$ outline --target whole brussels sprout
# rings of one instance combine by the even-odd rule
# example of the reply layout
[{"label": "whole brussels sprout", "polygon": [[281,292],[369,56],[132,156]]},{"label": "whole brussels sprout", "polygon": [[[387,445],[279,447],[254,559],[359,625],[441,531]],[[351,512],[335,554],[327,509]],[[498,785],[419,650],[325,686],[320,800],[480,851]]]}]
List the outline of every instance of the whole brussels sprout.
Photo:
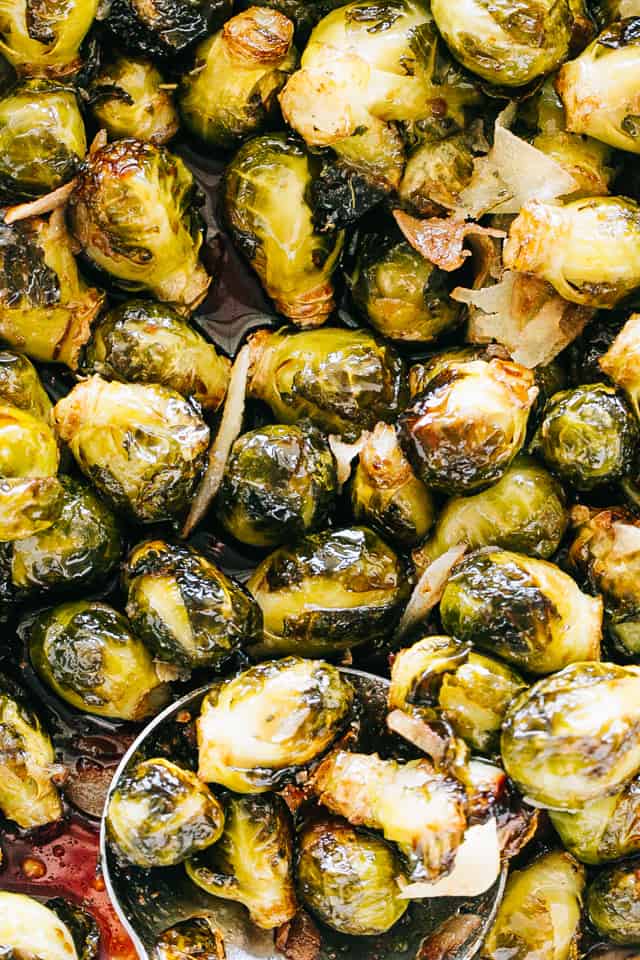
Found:
[{"label": "whole brussels sprout", "polygon": [[268,425],[242,435],[233,445],[225,470],[218,497],[217,516],[224,529],[242,543],[254,546],[272,547],[293,540],[322,525],[332,510],[337,493],[337,473],[334,457],[324,436],[310,422],[302,421],[296,425]]},{"label": "whole brussels sprout", "polygon": [[378,421],[393,421],[398,414],[403,398],[403,364],[392,348],[365,331],[330,328],[292,333],[285,328],[276,332],[260,331],[251,338],[253,361],[250,395],[267,403],[278,422],[296,423],[305,416],[324,431],[340,434],[345,440],[355,440],[363,429],[372,429]]},{"label": "whole brussels sprout", "polygon": [[141,58],[118,57],[104,67],[94,76],[88,89],[90,106],[94,118],[100,127],[106,130],[111,139],[130,137],[157,145],[165,144],[172,139],[179,127],[179,120],[170,85],[166,84],[159,70],[149,61]]},{"label": "whole brussels sprout", "polygon": [[207,410],[215,410],[223,403],[229,379],[230,361],[217,353],[216,349],[171,308],[166,305],[145,300],[131,300],[114,308],[102,316],[93,327],[82,365],[83,372],[99,374],[105,378],[127,382],[156,383],[169,387],[186,397],[192,396]]},{"label": "whole brussels sprout", "polygon": [[640,668],[609,663],[587,662],[570,665],[559,672],[540,680],[512,704],[503,724],[501,751],[505,770],[524,795],[540,806],[561,810],[575,810],[587,803],[616,791],[640,771],[640,748],[636,735],[640,714]]},{"label": "whole brussels sprout", "polygon": [[213,921],[206,918],[195,918],[178,924],[163,933],[157,942],[151,956],[151,960],[189,960],[193,957],[199,960],[217,960],[220,954],[219,946],[220,934]]},{"label": "whole brussels sprout", "polygon": [[[229,680],[217,682],[205,698],[198,721],[199,775],[206,782],[218,783],[237,793],[260,794],[279,786],[295,777],[296,768],[309,764],[326,750],[340,734],[349,720],[354,700],[354,689],[335,667],[322,662],[291,657],[281,660],[258,664]],[[243,730],[243,737],[238,737],[238,729]]]},{"label": "whole brussels sprout", "polygon": [[230,15],[232,4],[229,0],[111,0],[106,24],[117,40],[127,48],[152,58],[171,58],[183,53],[194,43],[206,35],[208,29],[219,20],[224,20]]},{"label": "whole brussels sprout", "polygon": [[431,376],[424,388],[400,417],[399,422],[404,445],[417,474],[427,487],[451,494],[469,493],[488,486],[500,478],[524,444],[529,413],[537,394],[532,372],[519,364],[494,358],[490,360],[452,360]]},{"label": "whole brussels sprout", "polygon": [[640,858],[621,864],[612,866],[597,874],[590,884],[586,896],[586,909],[591,922],[599,934],[612,943],[626,945],[640,945]]},{"label": "whole brussels sprout", "polygon": [[171,866],[182,862],[195,853],[217,842],[222,835],[225,819],[220,803],[192,771],[180,767],[165,758],[155,758],[142,761],[120,779],[108,802],[105,823],[108,837],[120,858],[129,863],[146,868]]},{"label": "whole brussels sprout", "polygon": [[532,443],[532,450],[540,455],[547,465],[563,479],[581,491],[586,491],[621,478],[629,472],[638,438],[636,421],[626,403],[614,388],[602,383],[581,386],[557,393],[546,404],[542,420]]},{"label": "whole brussels sprout", "polygon": [[[0,809],[5,816],[25,829],[32,829],[59,819],[62,815],[62,807],[59,795],[52,781],[55,759],[54,749],[48,734],[31,708],[24,693],[6,678],[0,675]],[[0,926],[4,914],[0,909]],[[6,941],[0,935],[0,945]]]},{"label": "whole brussels sprout", "polygon": [[333,813],[344,817],[352,824],[382,831],[385,839],[397,845],[410,867],[410,877],[414,880],[433,880],[449,872],[466,827],[466,794],[461,783],[436,771],[428,760],[415,760],[404,764],[391,760],[382,760],[376,755],[352,753],[338,749],[328,755],[313,774],[310,788],[320,803]]},{"label": "whole brussels sprout", "polygon": [[91,27],[98,12],[99,0],[66,0],[62,5],[56,0],[9,0],[0,14],[0,52],[13,66],[19,74],[29,77],[38,76],[63,77],[77,71],[82,64],[80,49],[83,41]]},{"label": "whole brussels sprout", "polygon": [[542,960],[573,960],[577,955],[582,900],[585,883],[584,869],[565,851],[552,851],[538,858],[525,869],[512,872],[507,882],[504,896],[492,927],[480,953],[481,960],[497,960],[507,951],[514,960],[525,960],[534,956]]},{"label": "whole brussels sprout", "polygon": [[608,350],[601,355],[598,362],[601,369],[615,384],[623,390],[638,419],[640,419],[640,314],[632,314],[622,328],[616,332],[616,336],[608,346]]},{"label": "whole brussels sprout", "polygon": [[232,237],[256,272],[278,311],[302,327],[322,325],[334,309],[332,275],[343,245],[344,233],[332,231],[321,233],[315,229],[308,193],[318,165],[300,144],[281,132],[256,137],[244,144],[234,156],[226,170],[223,191],[224,212]]},{"label": "whole brussels sprout", "polygon": [[209,37],[197,48],[195,66],[183,79],[178,92],[178,101],[182,120],[186,128],[208,146],[227,149],[232,148],[248,137],[261,132],[277,110],[277,96],[296,64],[296,50],[292,47],[294,24],[282,13],[267,7],[253,6],[228,20],[221,31]]},{"label": "whole brussels sprout", "polygon": [[26,411],[35,417],[48,423],[52,423],[52,404],[43,386],[37,371],[33,365],[25,355],[0,350],[0,400]]},{"label": "whole brussels sprout", "polygon": [[380,422],[366,438],[359,455],[359,461],[352,480],[351,499],[353,514],[356,521],[370,524],[373,529],[392,542],[407,547],[415,546],[426,536],[434,521],[435,509],[431,495],[422,482],[416,476],[404,455],[397,438],[395,428]]},{"label": "whole brussels sprout", "polygon": [[283,656],[287,654],[306,656],[332,656],[344,650],[364,645],[371,650],[384,646],[393,632],[409,593],[410,586],[401,560],[374,532],[365,527],[353,527],[310,534],[292,546],[283,546],[272,553],[256,568],[247,585],[262,610],[264,623],[263,640],[251,651],[257,656]]},{"label": "whole brussels sprout", "polygon": [[575,857],[586,864],[595,865],[640,853],[640,778],[636,777],[621,790],[614,794],[586,803],[578,810],[572,812],[550,811],[551,821],[565,847]]},{"label": "whole brussels sprout", "polygon": [[90,154],[78,178],[76,188],[69,202],[70,224],[88,262],[106,273],[123,289],[134,291],[143,290],[170,304],[180,313],[192,312],[205,297],[211,280],[199,259],[202,237],[201,224],[194,206],[197,190],[193,175],[181,159],[164,148],[128,137],[106,145]]},{"label": "whole brussels sprout", "polygon": [[225,826],[221,838],[215,845],[189,859],[186,864],[187,875],[199,886],[212,895],[242,903],[248,908],[252,921],[262,929],[271,930],[290,920],[298,910],[292,876],[293,858],[292,829],[287,807],[279,796],[240,796],[229,794],[224,799]]},{"label": "whole brussels sprout", "polygon": [[28,960],[35,957],[39,960],[79,960],[71,931],[52,909],[27,895],[0,890],[0,948],[7,957]]},{"label": "whole brussels sprout", "polygon": [[640,286],[640,208],[636,202],[624,197],[589,197],[560,204],[529,200],[511,225],[504,251],[504,264],[507,269],[531,273],[549,282],[565,300],[591,307],[611,310]]},{"label": "whole brussels sprout", "polygon": [[480,493],[448,500],[438,515],[432,536],[413,556],[415,564],[420,571],[457,544],[466,544],[472,549],[495,544],[499,547],[543,558],[551,557],[558,549],[568,523],[568,517],[563,489],[550,474],[532,458],[520,454],[499,481]]},{"label": "whole brussels sprout", "polygon": [[22,630],[28,641],[31,662],[39,676],[63,700],[80,710],[101,716],[125,720],[141,720],[156,713],[168,701],[169,687],[161,681],[149,652],[140,640],[133,635],[126,619],[105,603],[86,601],[65,603],[36,615],[22,626]]},{"label": "whole brussels sprout", "polygon": [[390,845],[375,835],[354,828],[341,819],[324,815],[306,823],[298,833],[296,871],[298,892],[303,904],[328,926],[341,933],[353,936],[374,936],[386,932],[402,917],[410,902],[400,897],[403,869],[399,856]]},{"label": "whole brussels sprout", "polygon": [[138,522],[147,523],[170,519],[183,513],[190,502],[198,481],[209,442],[209,429],[190,404],[174,391],[158,385],[124,384],[105,381],[95,376],[77,384],[70,393],[56,404],[54,415],[59,437],[68,444],[81,470],[113,507]]},{"label": "whole brussels sprout", "polygon": [[260,636],[260,611],[248,593],[201,554],[186,546],[172,545],[163,541],[147,541],[135,547],[128,559],[124,573],[127,596],[126,612],[134,632],[159,659],[189,668],[206,667],[221,669],[249,642]]}]

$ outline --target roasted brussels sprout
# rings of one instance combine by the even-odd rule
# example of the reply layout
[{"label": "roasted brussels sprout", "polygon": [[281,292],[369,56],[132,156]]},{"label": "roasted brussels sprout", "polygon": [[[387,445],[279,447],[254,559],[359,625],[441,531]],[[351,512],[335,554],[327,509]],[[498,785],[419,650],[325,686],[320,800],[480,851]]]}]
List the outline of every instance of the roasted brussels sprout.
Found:
[{"label": "roasted brussels sprout", "polygon": [[6,351],[0,351],[0,400],[26,411],[35,417],[48,423],[52,423],[52,404],[42,384],[36,369],[26,356]]},{"label": "roasted brussels sprout", "polygon": [[221,838],[214,846],[188,860],[186,864],[187,873],[194,882],[212,895],[240,902],[246,906],[254,923],[265,930],[274,929],[292,918],[297,910],[292,871],[293,846],[290,818],[284,801],[279,796],[237,796],[230,794],[224,798],[225,825]]},{"label": "roasted brussels sprout", "polygon": [[513,703],[504,721],[501,744],[502,759],[507,773],[523,793],[538,805],[560,810],[574,810],[591,801],[612,793],[640,771],[640,748],[636,735],[640,714],[640,668],[607,663],[587,662],[569,665],[560,672],[540,680]]},{"label": "roasted brussels sprout", "polygon": [[562,203],[549,204],[536,200],[527,201],[512,224],[504,250],[504,264],[509,269],[531,273],[549,282],[565,300],[591,307],[611,309],[640,286],[640,208],[636,202],[624,197],[587,198]]},{"label": "roasted brussels sprout", "polygon": [[[52,781],[55,757],[53,746],[37,715],[31,709],[23,692],[4,677],[0,676],[0,809],[7,818],[14,821],[22,828],[31,829],[56,820],[62,816],[62,805],[57,791]],[[0,944],[6,943],[0,935]]]},{"label": "roasted brussels sprout", "polygon": [[535,956],[541,960],[572,960],[577,956],[582,900],[585,883],[584,869],[566,852],[552,851],[538,858],[523,870],[514,871],[508,879],[503,900],[500,905],[493,925],[480,953],[482,960],[498,960],[507,950],[512,960],[523,960]]},{"label": "roasted brussels sprout", "polygon": [[93,915],[86,909],[62,897],[56,897],[47,901],[45,905],[65,924],[71,934],[79,960],[99,960],[101,934],[99,925]]},{"label": "roasted brussels sprout", "polygon": [[401,449],[395,430],[391,425],[379,423],[366,438],[359,455],[359,462],[352,480],[351,499],[354,518],[359,522],[367,523],[390,541],[406,547],[416,546],[425,536],[433,524],[435,509],[431,495],[422,482],[416,476]]},{"label": "roasted brussels sprout", "polygon": [[570,853],[584,863],[595,865],[640,853],[640,779],[636,778],[616,793],[584,804],[579,810],[572,812],[550,811],[551,820],[563,844]]},{"label": "roasted brussels sprout", "polygon": [[188,547],[169,544],[163,541],[148,541],[137,546],[129,556],[124,574],[128,595],[126,611],[133,630],[159,659],[190,668],[205,666],[220,669],[247,643],[256,640],[260,634],[260,613],[256,604],[245,590],[229,578],[203,555]]},{"label": "roasted brussels sprout", "polygon": [[597,874],[588,887],[586,898],[586,909],[591,922],[599,934],[612,943],[636,945],[640,944],[640,858],[618,865],[612,866]]},{"label": "roasted brussels sprout", "polygon": [[344,817],[355,826],[363,826],[382,831],[387,840],[396,844],[406,859],[411,871],[411,878],[433,880],[449,872],[466,827],[466,795],[461,783],[435,771],[428,760],[417,760],[402,764],[392,760],[382,760],[376,755],[359,754],[337,749],[329,754],[313,774],[311,789],[321,803],[333,813]]},{"label": "roasted brussels sprout", "polygon": [[399,424],[404,445],[417,474],[428,487],[452,494],[469,493],[487,486],[500,479],[524,443],[529,413],[537,393],[532,372],[519,364],[494,358],[490,360],[451,360],[429,378],[424,388],[400,417]]},{"label": "roasted brussels sprout", "polygon": [[638,419],[640,419],[640,314],[632,314],[622,328],[618,331],[607,351],[599,358],[599,365],[602,371],[619,387],[623,390]]},{"label": "roasted brussels sprout", "polygon": [[230,13],[232,5],[230,0],[111,0],[106,24],[118,41],[128,48],[153,58],[171,58],[186,51],[192,44],[206,35],[208,29],[220,19],[226,19]]},{"label": "roasted brussels sprout", "polygon": [[230,149],[249,137],[262,131],[277,108],[277,95],[296,63],[296,53],[292,45],[294,25],[285,15],[267,7],[253,6],[227,21],[221,31],[206,39],[197,49],[195,67],[183,79],[178,95],[181,117],[186,128],[208,146]]},{"label": "roasted brussels sprout", "polygon": [[224,399],[229,379],[230,361],[225,357],[218,355],[215,348],[167,305],[143,300],[131,300],[111,310],[99,319],[93,328],[82,366],[83,371],[127,382],[158,383],[171,388],[186,397],[193,396],[205,409],[216,410]]},{"label": "roasted brussels sprout", "polygon": [[201,224],[194,206],[196,187],[193,175],[181,159],[161,147],[130,138],[107,144],[90,155],[79,176],[69,207],[72,230],[89,262],[109,275],[119,286],[132,291],[143,290],[170,304],[182,314],[194,310],[205,297],[210,283],[210,277],[198,258],[202,240]]},{"label": "roasted brussels sprout", "polygon": [[302,421],[296,425],[268,425],[242,435],[234,444],[227,464],[218,497],[217,515],[224,529],[242,543],[267,547],[289,542],[322,525],[332,509],[337,492],[337,476],[335,460],[323,435],[308,422]]},{"label": "roasted brussels sprout", "polygon": [[309,192],[316,164],[299,143],[282,133],[255,137],[240,148],[226,170],[223,191],[224,213],[234,241],[255,270],[278,311],[302,327],[321,325],[332,312],[334,305],[331,277],[343,245],[343,232],[319,232],[314,228]]},{"label": "roasted brussels sprout", "polygon": [[401,560],[374,532],[365,527],[353,527],[310,534],[292,546],[279,547],[258,566],[248,582],[248,588],[262,609],[264,623],[263,640],[252,651],[259,656],[282,656],[288,654],[307,656],[332,656],[344,650],[365,645],[372,651],[386,643],[397,623],[409,593],[409,583]]},{"label": "roasted brussels sprout", "polygon": [[304,824],[298,835],[298,850],[296,868],[298,893],[303,903],[326,924],[341,933],[356,936],[374,936],[386,932],[402,917],[410,902],[400,897],[403,869],[399,857],[392,847],[380,838],[365,831],[356,830],[344,820],[324,815]]},{"label": "roasted brussels sprout", "polygon": [[150,654],[142,642],[133,635],[126,619],[109,606],[101,602],[80,601],[65,603],[36,615],[22,627],[28,641],[31,661],[38,675],[65,701],[80,710],[101,716],[127,720],[140,720],[155,714],[168,700],[169,688],[160,679]]},{"label": "roasted brussels sprout", "polygon": [[446,502],[437,519],[433,534],[420,549],[414,553],[414,562],[420,570],[458,544],[467,544],[471,549],[491,545],[543,558],[551,557],[558,548],[568,524],[568,515],[562,488],[542,466],[528,456],[519,455],[497,483],[482,492],[466,497],[455,497]]},{"label": "roasted brussels sprout", "polygon": [[314,424],[327,432],[339,433],[347,440],[355,440],[363,429],[372,429],[378,421],[390,421],[396,418],[402,402],[403,380],[403,364],[393,350],[365,331],[336,328],[291,333],[285,329],[275,332],[261,331],[252,337],[253,364],[250,395],[267,403],[278,420],[285,423],[297,423],[302,417],[309,417]]},{"label": "roasted brussels sprout", "polygon": [[30,960],[79,960],[71,931],[49,907],[26,895],[0,890],[0,949],[7,958]]},{"label": "roasted brussels sprout", "polygon": [[217,682],[205,698],[198,723],[199,776],[207,782],[219,783],[238,793],[263,794],[295,776],[296,768],[308,764],[324,752],[342,731],[349,719],[354,699],[353,688],[334,666],[321,662],[290,657],[283,660],[257,664],[230,680]]},{"label": "roasted brussels sprout", "polygon": [[146,868],[171,866],[184,861],[195,853],[217,842],[223,833],[224,814],[220,803],[192,771],[180,767],[165,758],[154,758],[142,761],[120,779],[109,799],[106,815],[107,834],[118,855],[127,862]]},{"label": "roasted brussels sprout", "polygon": [[117,57],[114,61],[104,66],[92,80],[88,90],[92,114],[100,127],[106,130],[110,138],[134,137],[138,140],[160,145],[169,142],[178,130],[179,120],[170,85],[166,84],[161,74],[153,64],[146,59]]},{"label": "roasted brussels sprout", "polygon": [[80,49],[83,41],[91,27],[98,11],[99,0],[68,0],[62,5],[56,0],[10,0],[0,13],[0,52],[13,66],[20,75],[62,77],[76,72],[82,64]]},{"label": "roasted brussels sprout", "polygon": [[158,941],[151,956],[151,960],[189,960],[194,957],[200,960],[219,960],[221,954],[220,945],[221,936],[213,921],[206,918],[196,918],[178,924],[164,932]]},{"label": "roasted brussels sprout", "polygon": [[[481,138],[470,130],[459,132],[440,140],[427,139],[417,145],[408,158],[398,192],[400,197],[419,213],[429,217],[442,210],[453,210],[460,205],[460,194],[471,182],[474,172],[474,160],[479,151],[475,147],[481,145]],[[431,276],[442,277],[440,271],[433,271]],[[451,310],[454,304],[448,304]]]},{"label": "roasted brussels sprout", "polygon": [[142,524],[170,519],[184,512],[196,487],[208,445],[209,429],[190,404],[173,390],[156,385],[109,383],[95,376],[76,385],[70,393],[56,404],[54,413],[58,434],[69,446],[82,471],[114,508]]}]

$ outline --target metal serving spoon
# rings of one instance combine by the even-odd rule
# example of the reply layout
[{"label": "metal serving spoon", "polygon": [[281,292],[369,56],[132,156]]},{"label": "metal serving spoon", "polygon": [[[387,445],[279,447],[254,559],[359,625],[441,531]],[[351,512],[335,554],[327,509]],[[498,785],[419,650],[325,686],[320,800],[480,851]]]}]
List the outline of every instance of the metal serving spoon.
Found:
[{"label": "metal serving spoon", "polygon": [[[104,818],[101,825],[100,846],[104,881],[116,912],[130,936],[141,960],[151,960],[154,946],[162,933],[179,922],[197,917],[211,917],[223,937],[227,960],[283,960],[283,955],[274,947],[273,932],[259,930],[249,919],[248,912],[241,905],[209,895],[191,882],[182,867],[147,870],[119,865],[107,841]],[[380,937],[346,937],[323,928],[322,960],[337,956],[344,960],[470,960],[478,950],[494,917],[503,894],[506,872],[505,867],[496,883],[483,896],[468,898],[439,898],[414,901],[401,922],[388,933]],[[151,721],[123,757],[110,786],[107,801],[127,770],[142,759],[157,756],[171,757],[181,764],[193,765],[185,733],[189,720],[198,714],[207,686],[190,693],[166,709]],[[401,755],[407,746],[386,729],[388,681],[360,671],[342,668],[354,685],[362,712],[359,749],[384,755]]]}]

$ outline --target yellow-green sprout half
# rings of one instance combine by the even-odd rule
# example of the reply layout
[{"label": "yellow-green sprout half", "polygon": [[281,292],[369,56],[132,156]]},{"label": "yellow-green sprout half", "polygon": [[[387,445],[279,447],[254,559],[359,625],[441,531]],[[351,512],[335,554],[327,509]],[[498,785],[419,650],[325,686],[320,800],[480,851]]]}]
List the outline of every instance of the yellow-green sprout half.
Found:
[{"label": "yellow-green sprout half", "polygon": [[5,0],[0,11],[0,52],[14,67],[21,76],[37,76],[62,77],[77,71],[81,65],[80,48],[98,13],[99,0],[65,0],[64,4],[56,0]]},{"label": "yellow-green sprout half", "polygon": [[104,66],[92,80],[88,90],[92,112],[98,124],[108,132],[110,138],[132,137],[158,145],[168,143],[178,130],[179,120],[172,93],[171,85],[166,83],[158,69],[147,59],[128,57],[117,57],[114,61]]}]

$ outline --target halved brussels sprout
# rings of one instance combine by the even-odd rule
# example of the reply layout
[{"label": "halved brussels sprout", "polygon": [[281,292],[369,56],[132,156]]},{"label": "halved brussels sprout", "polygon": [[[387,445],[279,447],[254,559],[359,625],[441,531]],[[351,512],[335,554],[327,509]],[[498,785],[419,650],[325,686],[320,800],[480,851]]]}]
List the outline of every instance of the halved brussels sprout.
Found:
[{"label": "halved brussels sprout", "polygon": [[228,20],[221,31],[208,38],[197,48],[195,66],[182,80],[178,95],[181,118],[186,128],[208,146],[230,149],[248,137],[262,131],[277,109],[277,96],[296,64],[296,50],[292,47],[294,24],[282,13],[267,7],[253,6]]},{"label": "halved brussels sprout", "polygon": [[246,585],[262,609],[264,624],[263,640],[251,651],[257,656],[282,656],[288,654],[307,656],[332,656],[344,650],[364,645],[372,651],[389,641],[411,587],[401,560],[374,532],[365,527],[353,527],[310,534],[292,546],[283,546],[272,553],[256,569]]},{"label": "halved brussels sprout", "polygon": [[432,537],[413,555],[415,565],[421,570],[457,544],[466,544],[472,549],[494,544],[499,547],[543,558],[551,557],[558,548],[568,524],[568,517],[563,489],[550,474],[532,458],[520,454],[499,481],[480,493],[465,497],[455,497],[446,502],[438,516]]},{"label": "halved brussels sprout", "polygon": [[640,945],[640,858],[618,865],[609,867],[596,875],[589,885],[586,896],[586,909],[590,920],[598,933],[612,943],[624,945]]},{"label": "halved brussels sprout", "polygon": [[94,325],[82,366],[83,371],[126,382],[157,383],[171,388],[186,397],[193,396],[205,409],[216,410],[224,400],[229,379],[230,361],[217,353],[216,348],[167,305],[144,300],[131,300],[109,311]]},{"label": "halved brussels sprout", "polygon": [[[6,817],[25,829],[32,829],[59,819],[62,815],[62,806],[59,795],[52,781],[55,759],[54,749],[48,734],[29,705],[25,694],[5,677],[0,676],[0,809]],[[6,943],[0,935],[0,945]],[[0,927],[3,914],[0,909]]]},{"label": "halved brussels sprout", "polygon": [[614,792],[640,771],[640,743],[635,735],[640,721],[640,668],[609,663],[585,662],[570,665],[559,672],[540,680],[514,702],[505,719],[501,744],[502,758],[506,771],[524,795],[540,806],[561,810],[576,810],[589,802]]},{"label": "halved brussels sprout", "polygon": [[478,359],[447,361],[439,371],[433,373],[423,389],[400,417],[399,421],[403,442],[417,474],[428,487],[452,494],[468,493],[488,486],[500,478],[524,444],[529,413],[538,392],[532,372],[519,364],[494,358],[490,360]]},{"label": "halved brussels sprout", "polygon": [[622,478],[630,470],[638,437],[637,424],[627,404],[614,388],[603,383],[584,385],[557,393],[546,404],[542,420],[532,443],[532,451],[540,454],[547,465],[563,479],[581,491],[587,491]]},{"label": "halved brussels sprout", "polygon": [[285,328],[277,332],[261,331],[251,338],[253,361],[250,395],[267,403],[278,422],[295,423],[306,416],[317,426],[327,432],[338,433],[348,440],[355,440],[363,429],[372,429],[378,421],[393,421],[402,405],[404,365],[392,348],[365,331],[330,328],[292,333]]},{"label": "halved brussels sprout", "polygon": [[81,470],[112,506],[138,522],[147,523],[171,519],[183,513],[189,504],[197,484],[208,446],[209,429],[190,404],[174,391],[158,385],[124,384],[105,381],[96,375],[78,384],[53,409],[59,436],[68,444]]},{"label": "halved brussels sprout", "polygon": [[205,297],[211,280],[199,259],[202,237],[201,223],[194,206],[197,190],[192,173],[181,159],[164,148],[129,138],[110,143],[90,154],[78,178],[77,185],[69,203],[70,221],[75,237],[82,246],[83,254],[92,264],[108,274],[122,288],[133,291],[144,290],[169,303],[180,313],[192,312]]},{"label": "halved brussels sprout", "polygon": [[221,804],[192,771],[180,767],[165,758],[152,758],[138,763],[133,770],[124,774],[109,799],[105,820],[108,837],[119,857],[127,862],[146,868],[171,866],[184,861],[195,853],[215,843],[221,837],[225,820]]},{"label": "halved brussels sprout", "polygon": [[440,605],[440,617],[444,630],[462,641],[472,643],[534,674],[552,673],[572,663],[599,659],[602,621],[602,600],[582,593],[573,579],[553,564],[516,553],[486,548],[465,556],[454,569],[445,588]]},{"label": "halved brussels sprout", "polygon": [[232,6],[231,0],[111,0],[106,24],[118,41],[128,48],[153,58],[171,58],[183,53],[194,43],[206,35],[208,29],[219,20],[224,20],[230,15]]},{"label": "halved brussels sprout", "polygon": [[10,960],[75,960],[79,960],[71,931],[58,917],[53,910],[29,896],[0,890],[0,951]]},{"label": "halved brussels sprout", "polygon": [[134,636],[126,619],[112,608],[101,602],[80,601],[65,603],[36,615],[22,627],[28,641],[30,657],[36,672],[63,700],[80,710],[100,716],[126,720],[141,720],[156,713],[169,699],[169,687],[160,680],[150,653],[139,639]]},{"label": "halved brussels sprout", "polygon": [[293,848],[290,818],[284,801],[279,796],[237,796],[229,793],[223,801],[225,820],[224,830],[220,839],[215,845],[189,859],[186,864],[186,872],[194,882],[212,895],[242,903],[249,911],[252,921],[263,929],[271,930],[290,920],[298,910],[292,875]]},{"label": "halved brussels sprout", "polygon": [[504,264],[507,269],[531,273],[549,282],[565,300],[595,308],[612,309],[640,286],[640,208],[635,201],[624,197],[589,197],[560,204],[532,200],[527,202],[511,225],[504,251]]},{"label": "halved brussels sprout", "polygon": [[52,423],[52,404],[43,386],[37,371],[33,365],[26,356],[6,351],[0,351],[0,400],[26,411],[35,417],[48,423]]},{"label": "halved brussels sprout", "polygon": [[318,165],[299,143],[285,135],[276,133],[255,137],[239,149],[226,169],[223,194],[224,211],[233,239],[256,271],[267,293],[273,300],[278,311],[302,327],[321,325],[334,309],[332,275],[343,245],[344,233],[332,231],[321,233],[315,229],[308,195]]},{"label": "halved brussels sprout", "polygon": [[416,476],[402,451],[393,426],[380,422],[366,438],[359,455],[359,461],[352,480],[351,491],[351,501],[354,519],[369,524],[383,536],[405,547],[416,546],[428,532],[434,521],[435,509],[431,495],[422,482]]},{"label": "halved brussels sprout", "polygon": [[640,314],[632,314],[609,345],[608,350],[601,355],[598,362],[601,369],[614,383],[624,391],[638,419],[640,419]]},{"label": "halved brussels sprout", "polygon": [[170,544],[163,541],[148,541],[137,546],[129,556],[124,574],[127,597],[126,611],[133,630],[159,659],[190,668],[206,666],[218,670],[229,662],[244,646],[260,636],[260,611],[248,593],[241,586],[230,579],[212,562],[192,548]]},{"label": "halved brussels sprout", "polygon": [[164,932],[158,940],[151,956],[152,960],[189,960],[194,957],[200,960],[220,960],[220,932],[215,926],[215,922],[206,918],[196,918],[178,924]]},{"label": "halved brussels sprout", "polygon": [[217,501],[217,516],[224,529],[242,543],[257,546],[275,546],[293,540],[322,525],[332,510],[337,493],[337,475],[334,457],[324,436],[310,423],[302,421],[296,425],[268,425],[242,435],[233,445],[225,470]]},{"label": "halved brussels sprout", "polygon": [[319,803],[356,826],[363,826],[382,831],[385,838],[397,845],[409,865],[412,880],[434,880],[450,871],[466,828],[466,793],[461,783],[436,771],[428,760],[416,760],[405,763],[381,759],[376,755],[352,753],[338,749],[329,754],[313,774],[311,788]]},{"label": "halved brussels sprout", "polygon": [[[419,213],[429,217],[442,210],[453,210],[459,205],[461,191],[470,184],[475,170],[474,161],[477,154],[476,145],[481,145],[481,139],[474,131],[463,131],[441,140],[427,139],[418,145],[408,158],[398,192],[400,197]],[[441,271],[433,271],[434,277],[442,277]],[[451,302],[450,311],[455,306]]]},{"label": "halved brussels sprout", "polygon": [[584,870],[567,852],[553,851],[539,857],[523,870],[514,871],[510,876],[494,922],[480,953],[482,960],[497,960],[507,952],[512,960],[525,960],[534,956],[542,960],[573,960],[577,955],[583,893],[585,884]]},{"label": "halved brussels sprout", "polygon": [[341,733],[349,719],[354,699],[354,689],[335,667],[322,662],[290,657],[286,659],[257,664],[230,680],[217,682],[204,700],[198,722],[199,776],[207,782],[219,783],[238,793],[263,794],[295,777],[296,768],[309,764],[324,752]]},{"label": "halved brussels sprout", "polygon": [[298,835],[296,868],[298,893],[305,906],[330,927],[339,932],[353,936],[375,936],[386,932],[402,917],[410,902],[400,897],[403,868],[399,856],[390,845],[380,838],[365,831],[356,830],[344,820],[324,815],[304,824]]},{"label": "halved brussels sprout", "polygon": [[172,93],[171,85],[166,84],[161,74],[151,62],[145,59],[126,57],[118,57],[102,68],[92,80],[88,90],[92,114],[101,128],[106,129],[110,139],[129,137],[159,145],[167,143],[176,133],[179,127],[179,120]]},{"label": "halved brussels sprout", "polygon": [[66,0],[62,4],[56,0],[7,0],[0,12],[0,52],[13,66],[20,75],[60,77],[68,75],[78,70],[82,64],[80,48],[98,13],[99,0]]},{"label": "halved brussels sprout", "polygon": [[573,812],[550,811],[551,820],[563,844],[571,854],[584,863],[594,865],[640,853],[640,778],[636,777],[622,789],[610,796],[606,796],[584,804],[580,809]]}]

